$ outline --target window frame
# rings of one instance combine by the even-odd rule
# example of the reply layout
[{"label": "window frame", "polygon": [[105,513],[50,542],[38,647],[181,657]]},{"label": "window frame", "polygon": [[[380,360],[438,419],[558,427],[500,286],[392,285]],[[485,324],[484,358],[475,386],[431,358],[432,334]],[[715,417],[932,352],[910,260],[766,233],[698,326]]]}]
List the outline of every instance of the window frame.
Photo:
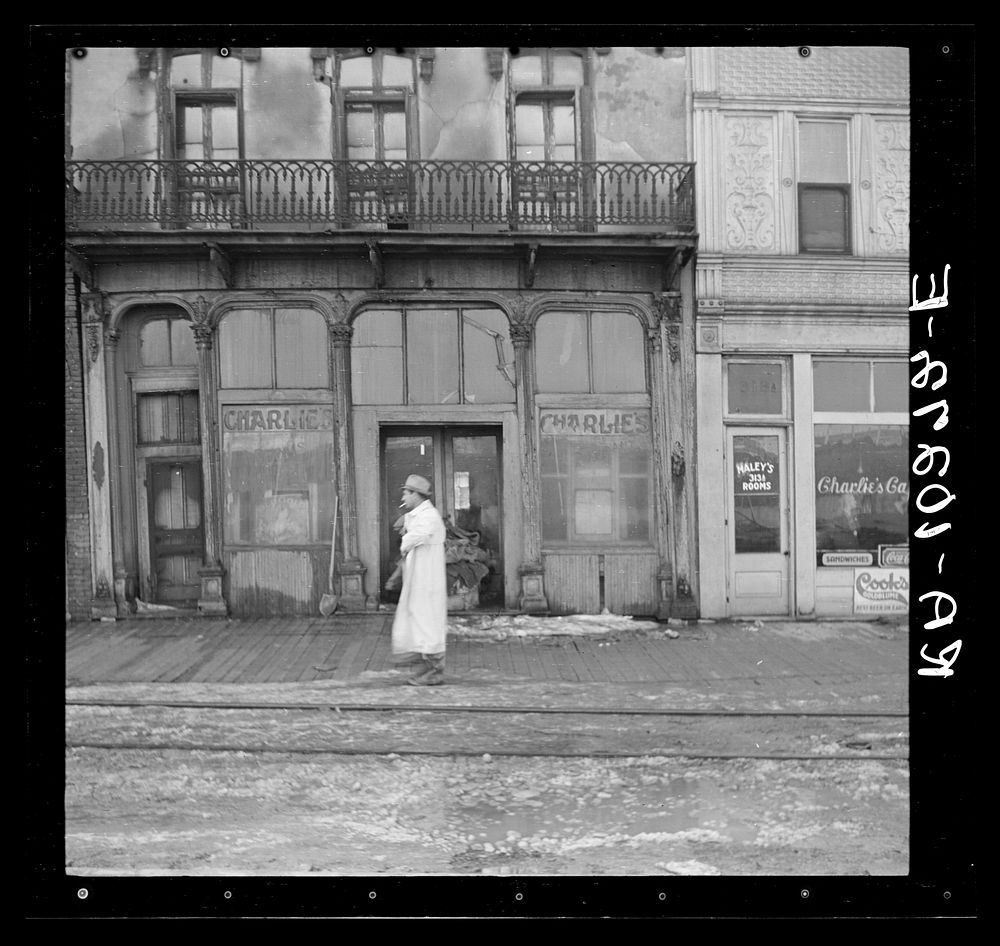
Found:
[{"label": "window frame", "polygon": [[[761,357],[728,357],[723,359],[722,384],[722,399],[724,416],[727,424],[736,424],[745,423],[755,426],[778,425],[791,421],[791,388],[792,384],[791,369],[787,358],[782,356]],[[781,412],[771,414],[759,413],[741,413],[731,411],[729,405],[730,381],[729,366],[734,365],[776,365],[780,368],[781,386]]]},{"label": "window frame", "polygon": [[[852,169],[852,141],[854,132],[852,120],[845,116],[812,114],[808,115],[797,115],[795,119],[797,171],[796,206],[796,221],[798,254],[812,256],[854,256],[853,222],[855,217],[853,205],[855,190]],[[804,124],[835,124],[845,126],[845,145],[844,162],[846,182],[814,182],[803,179],[802,137],[801,131]],[[843,248],[813,247],[806,246],[803,219],[806,193],[819,191],[832,191],[842,194],[844,202]]]},{"label": "window frame", "polygon": [[[648,466],[646,476],[622,471],[620,450],[613,447],[624,442],[622,436],[555,435],[541,432],[538,424],[545,408],[539,407],[536,413],[536,429],[538,437],[538,472],[540,521],[539,534],[543,550],[564,551],[568,549],[584,549],[597,552],[606,549],[643,549],[656,547],[656,519],[653,428],[643,432],[641,443],[646,450]],[[577,492],[588,490],[608,490],[611,494],[611,533],[596,534],[591,538],[576,531],[575,504]],[[619,534],[622,528],[621,508],[625,483],[638,480],[646,484],[646,518],[647,534],[645,538],[621,538]],[[611,462],[609,466],[609,483],[607,487],[594,485],[576,471],[577,455],[573,447],[580,445],[591,445],[598,447],[606,444],[611,451]],[[564,484],[566,489],[566,539],[555,539],[544,534],[545,518],[543,510],[546,483],[557,482]],[[559,473],[545,472],[543,465],[543,445],[548,438],[557,451],[560,440],[566,444],[568,470]],[[651,408],[646,404],[633,410],[649,412],[651,421]]]},{"label": "window frame", "polygon": [[[392,55],[408,59],[411,66],[411,87],[382,85],[383,62],[385,51],[377,50],[369,54],[362,48],[336,49],[333,53],[333,102],[334,108],[331,149],[334,159],[349,160],[347,150],[347,117],[349,105],[365,104],[376,105],[401,104],[405,123],[406,157],[401,160],[410,161],[418,152],[415,90],[418,82],[417,53],[410,50],[404,50],[402,54],[392,51]],[[341,65],[345,60],[369,58],[373,61],[372,87],[343,88],[341,84]],[[375,120],[375,157],[366,160],[381,162],[387,160],[379,155],[379,142],[385,142],[380,122]]]},{"label": "window frame", "polygon": [[[249,302],[229,307],[220,317],[216,329],[217,343],[214,347],[219,392],[225,392],[227,398],[233,397],[233,392],[251,392],[256,399],[266,398],[268,391],[272,397],[278,392],[297,392],[297,396],[307,399],[322,397],[323,392],[332,392],[334,383],[334,370],[331,359],[329,340],[329,326],[321,311],[313,306],[278,303]],[[318,386],[304,386],[286,387],[278,385],[277,323],[276,315],[280,311],[294,310],[312,313],[322,321],[326,334],[326,384]],[[224,385],[222,339],[221,330],[226,318],[235,313],[248,311],[265,312],[269,313],[270,329],[270,374],[271,382],[268,387],[255,387],[243,385],[228,387]]]},{"label": "window frame", "polygon": [[[599,397],[625,397],[648,396],[650,392],[651,373],[648,361],[648,341],[643,320],[634,311],[610,308],[595,308],[584,305],[564,308],[553,308],[547,309],[539,314],[533,326],[534,342],[532,346],[532,358],[534,373],[534,391],[536,398]],[[567,314],[586,315],[587,373],[588,387],[586,391],[571,392],[542,389],[539,380],[539,363],[537,345],[537,336],[538,324],[548,314]],[[639,325],[644,385],[640,390],[622,391],[594,391],[593,318],[594,313],[624,317],[632,317]]]},{"label": "window frame", "polygon": [[[436,406],[457,407],[481,407],[485,405],[514,406],[517,402],[517,388],[513,374],[515,361],[502,363],[511,373],[504,372],[511,386],[511,398],[504,401],[492,401],[468,400],[467,367],[465,334],[469,319],[474,321],[475,317],[466,314],[488,310],[501,316],[507,321],[506,340],[513,359],[513,343],[510,337],[509,315],[500,307],[489,302],[458,302],[426,303],[415,305],[402,304],[395,308],[373,305],[362,310],[355,316],[355,321],[367,315],[391,312],[400,319],[400,371],[403,399],[399,402],[372,402],[356,400],[353,374],[356,351],[363,348],[384,348],[396,350],[398,346],[359,346],[352,338],[352,403],[356,406],[384,408],[397,407],[425,409]],[[409,351],[407,313],[422,312],[448,313],[454,316],[458,379],[457,400],[442,402],[415,401],[411,400]]]},{"label": "window frame", "polygon": [[[836,424],[859,424],[876,425],[880,424],[892,426],[904,425],[909,426],[909,410],[897,411],[876,411],[875,406],[875,374],[874,365],[879,364],[895,364],[906,367],[908,372],[909,365],[905,357],[848,355],[841,357],[813,357],[811,364],[812,376],[810,383],[813,389],[812,404],[811,403],[813,423]],[[836,364],[845,362],[866,363],[868,367],[868,411],[837,410],[824,410],[816,408],[815,367],[819,364]]]}]

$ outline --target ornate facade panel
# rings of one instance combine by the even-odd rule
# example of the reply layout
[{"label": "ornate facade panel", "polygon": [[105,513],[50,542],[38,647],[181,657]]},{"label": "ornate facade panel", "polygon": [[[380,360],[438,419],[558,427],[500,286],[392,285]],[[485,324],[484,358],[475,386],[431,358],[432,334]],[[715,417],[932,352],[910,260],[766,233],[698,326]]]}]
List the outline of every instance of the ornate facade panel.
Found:
[{"label": "ornate facade panel", "polygon": [[801,55],[798,46],[745,46],[724,48],[718,51],[718,89],[721,96],[832,100],[873,99],[906,105],[909,97],[908,50],[903,47],[834,47],[810,46],[808,56]]},{"label": "ornate facade panel", "polygon": [[875,249],[880,254],[905,256],[909,249],[909,219],[910,167],[909,122],[902,120],[876,119],[874,123],[875,173],[875,227],[877,243]]},{"label": "ornate facade panel", "polygon": [[725,248],[731,251],[753,253],[776,251],[775,226],[775,170],[774,117],[769,115],[743,114],[726,116],[724,120],[725,164]]},{"label": "ornate facade panel", "polygon": [[796,304],[812,304],[819,310],[825,305],[861,305],[865,306],[896,305],[904,312],[909,300],[908,274],[904,269],[898,272],[842,270],[830,270],[795,268],[763,267],[759,269],[731,270],[725,273],[725,298],[727,303]]}]

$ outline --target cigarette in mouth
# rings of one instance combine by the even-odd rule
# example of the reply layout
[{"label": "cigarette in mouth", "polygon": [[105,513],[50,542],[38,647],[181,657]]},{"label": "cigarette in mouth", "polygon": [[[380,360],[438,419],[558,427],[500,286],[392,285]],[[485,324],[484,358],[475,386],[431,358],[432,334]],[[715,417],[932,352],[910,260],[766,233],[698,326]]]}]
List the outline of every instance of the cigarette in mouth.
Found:
[{"label": "cigarette in mouth", "polygon": [[398,508],[405,508],[405,503],[400,503]]}]

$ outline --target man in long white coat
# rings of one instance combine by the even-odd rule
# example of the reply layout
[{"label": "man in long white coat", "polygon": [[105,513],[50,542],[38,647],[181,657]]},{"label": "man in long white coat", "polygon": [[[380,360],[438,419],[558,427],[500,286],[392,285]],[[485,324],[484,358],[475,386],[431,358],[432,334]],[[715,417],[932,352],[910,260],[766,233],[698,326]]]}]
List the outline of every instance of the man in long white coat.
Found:
[{"label": "man in long white coat", "polygon": [[392,648],[394,660],[398,663],[420,658],[423,667],[406,682],[413,685],[426,686],[441,685],[444,681],[447,611],[446,565],[444,547],[446,532],[442,518],[430,499],[431,485],[425,478],[411,474],[402,487],[402,507],[406,509],[400,550],[402,557],[402,588],[395,612],[392,630]]}]

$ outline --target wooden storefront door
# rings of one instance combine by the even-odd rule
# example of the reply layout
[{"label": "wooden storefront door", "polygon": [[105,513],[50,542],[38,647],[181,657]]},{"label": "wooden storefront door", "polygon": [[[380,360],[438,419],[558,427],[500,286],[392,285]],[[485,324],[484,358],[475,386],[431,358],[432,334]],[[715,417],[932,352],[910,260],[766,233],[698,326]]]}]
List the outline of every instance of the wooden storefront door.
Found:
[{"label": "wooden storefront door", "polygon": [[146,481],[149,518],[150,572],[148,580],[151,602],[181,607],[196,605],[200,591],[199,569],[202,565],[204,541],[202,515],[202,473],[200,460],[148,460]]}]

